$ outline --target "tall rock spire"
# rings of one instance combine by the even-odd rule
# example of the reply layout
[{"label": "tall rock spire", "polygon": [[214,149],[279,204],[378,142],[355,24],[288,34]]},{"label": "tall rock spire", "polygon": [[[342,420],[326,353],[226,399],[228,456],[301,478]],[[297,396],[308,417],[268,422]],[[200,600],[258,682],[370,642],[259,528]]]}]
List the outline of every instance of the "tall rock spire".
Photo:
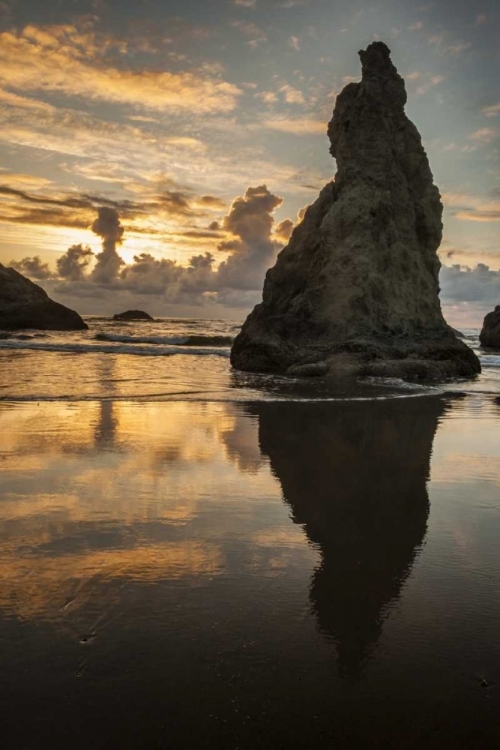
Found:
[{"label": "tall rock spire", "polygon": [[359,53],[362,65],[362,82],[348,84],[337,98],[328,134],[337,166],[335,180],[325,186],[266,276],[262,301],[248,317],[233,345],[231,360],[234,367],[245,370],[316,374],[346,372],[426,379],[470,375],[481,370],[475,354],[454,336],[443,318],[440,307],[438,275],[441,264],[436,253],[442,238],[442,205],[418,131],[405,114],[406,93],[404,82],[390,59],[390,49],[382,42],[375,42]]}]

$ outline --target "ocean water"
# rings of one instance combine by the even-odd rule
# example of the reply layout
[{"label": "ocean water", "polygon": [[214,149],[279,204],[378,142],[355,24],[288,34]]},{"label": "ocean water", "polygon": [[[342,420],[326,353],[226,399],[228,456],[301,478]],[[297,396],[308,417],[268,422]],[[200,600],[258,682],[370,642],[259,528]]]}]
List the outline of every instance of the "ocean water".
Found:
[{"label": "ocean water", "polygon": [[484,372],[477,379],[429,387],[371,380],[333,391],[320,381],[232,373],[227,353],[238,324],[224,321],[167,320],[150,323],[119,323],[92,317],[87,333],[28,332],[0,339],[0,737],[5,750],[142,748],[270,748],[491,749],[500,747],[500,355],[480,351],[476,331],[463,331],[482,358]]},{"label": "ocean water", "polygon": [[[61,400],[127,399],[237,401],[296,399],[380,398],[428,392],[428,388],[396,381],[360,380],[346,391],[338,387],[333,391],[324,381],[308,378],[292,378],[234,372],[229,363],[230,346],[240,327],[235,321],[184,319],[162,319],[155,321],[116,322],[109,318],[87,317],[88,332],[52,332],[26,331],[0,334],[0,399],[44,401],[52,399]],[[448,383],[437,389],[474,393],[500,393],[500,352],[481,351],[477,330],[464,330],[464,339],[479,355],[484,371],[475,380]]]}]

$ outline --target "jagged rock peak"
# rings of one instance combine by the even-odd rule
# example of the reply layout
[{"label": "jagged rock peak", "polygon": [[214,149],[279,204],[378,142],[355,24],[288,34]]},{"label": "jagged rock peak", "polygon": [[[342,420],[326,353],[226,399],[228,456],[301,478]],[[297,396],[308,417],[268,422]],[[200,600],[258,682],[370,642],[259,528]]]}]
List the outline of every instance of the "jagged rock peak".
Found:
[{"label": "jagged rock peak", "polygon": [[395,78],[403,84],[403,79],[399,75],[390,57],[391,51],[385,43],[381,41],[376,41],[369,45],[366,50],[360,50],[358,54],[360,58],[362,66],[362,80],[373,80],[377,81],[382,79]]},{"label": "jagged rock peak", "polygon": [[476,373],[481,369],[474,353],[453,335],[441,314],[438,277],[440,264],[437,254],[442,235],[442,205],[418,131],[403,111],[406,98],[404,82],[390,59],[390,49],[382,42],[374,42],[361,52],[362,81],[348,84],[337,98],[328,134],[337,166],[335,180],[324,187],[316,201],[310,206],[265,279],[262,303],[251,313],[234,343],[231,356],[232,365],[242,370],[318,374],[346,371],[420,378],[439,378]]}]

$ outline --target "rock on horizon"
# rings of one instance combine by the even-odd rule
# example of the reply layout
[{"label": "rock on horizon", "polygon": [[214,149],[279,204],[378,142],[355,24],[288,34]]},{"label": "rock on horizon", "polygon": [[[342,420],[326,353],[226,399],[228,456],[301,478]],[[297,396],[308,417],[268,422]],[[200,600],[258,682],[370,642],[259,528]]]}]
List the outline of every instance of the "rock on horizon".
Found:
[{"label": "rock on horizon", "polygon": [[42,288],[12,268],[0,265],[0,329],[9,330],[31,329],[46,330],[84,330],[89,328],[78,313],[52,300]]},{"label": "rock on horizon", "polygon": [[125,320],[123,321],[132,320],[142,320],[153,321],[152,316],[145,312],[140,310],[127,310],[127,311],[113,315],[113,320]]},{"label": "rock on horizon", "polygon": [[436,253],[442,238],[442,205],[418,131],[405,114],[406,93],[404,82],[390,59],[390,49],[382,42],[375,42],[359,53],[362,65],[362,82],[348,84],[337,98],[328,134],[338,169],[334,181],[326,185],[294,231],[289,242],[266,275],[262,302],[253,309],[235,340],[231,354],[231,364],[240,370],[300,374],[366,374],[428,379],[471,375],[481,370],[477,356],[451,332],[442,315],[439,298],[439,259]]}]

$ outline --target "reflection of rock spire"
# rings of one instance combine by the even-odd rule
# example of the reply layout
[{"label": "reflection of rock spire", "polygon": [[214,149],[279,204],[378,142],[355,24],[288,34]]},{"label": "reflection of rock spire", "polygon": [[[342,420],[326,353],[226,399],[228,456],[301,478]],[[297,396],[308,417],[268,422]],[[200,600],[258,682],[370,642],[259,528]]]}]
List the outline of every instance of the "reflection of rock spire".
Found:
[{"label": "reflection of rock spire", "polygon": [[416,398],[379,402],[352,402],[329,404],[274,403],[259,405],[259,438],[262,452],[269,456],[272,469],[281,482],[285,499],[290,504],[295,522],[303,525],[308,538],[320,548],[322,558],[311,582],[310,598],[320,629],[337,643],[339,671],[346,676],[356,677],[377,643],[389,604],[398,597],[425,535],[429,507],[426,487],[433,438],[443,407],[441,400]]},{"label": "reflection of rock spire", "polygon": [[103,446],[104,445],[114,448],[116,434],[116,430],[118,425],[118,421],[114,413],[114,402],[104,400],[100,402],[99,419],[95,427],[95,444]]}]

